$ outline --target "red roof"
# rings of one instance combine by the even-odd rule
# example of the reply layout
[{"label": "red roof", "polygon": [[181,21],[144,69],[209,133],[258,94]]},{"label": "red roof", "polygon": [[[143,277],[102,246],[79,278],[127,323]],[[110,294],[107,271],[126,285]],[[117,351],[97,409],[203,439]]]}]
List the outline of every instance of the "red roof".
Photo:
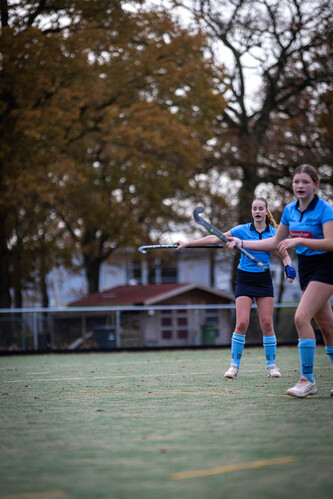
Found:
[{"label": "red roof", "polygon": [[101,306],[124,305],[147,305],[156,303],[171,296],[178,295],[196,288],[202,289],[217,296],[221,296],[234,301],[233,295],[224,291],[217,290],[196,284],[182,283],[164,283],[162,284],[136,285],[124,285],[115,287],[96,293],[94,293],[68,304],[70,306]]}]

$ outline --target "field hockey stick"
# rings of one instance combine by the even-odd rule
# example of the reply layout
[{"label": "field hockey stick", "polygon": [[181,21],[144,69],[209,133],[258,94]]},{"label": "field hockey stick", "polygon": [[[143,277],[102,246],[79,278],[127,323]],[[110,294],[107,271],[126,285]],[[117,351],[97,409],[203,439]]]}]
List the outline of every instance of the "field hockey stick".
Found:
[{"label": "field hockey stick", "polygon": [[[204,207],[196,207],[193,212],[193,216],[195,221],[202,226],[211,234],[216,236],[226,243],[229,242],[228,238],[219,230],[214,226],[202,218],[199,214],[204,211]],[[268,270],[268,267],[258,260],[251,254],[249,253],[243,248],[237,245],[233,248],[238,251],[247,257],[252,261],[258,266],[264,270]]]},{"label": "field hockey stick", "polygon": [[[138,251],[143,254],[147,254],[147,250],[156,249],[173,248],[177,249],[179,246],[176,244],[172,244],[168,245],[166,244],[164,245],[152,245],[142,246],[138,248]],[[199,248],[223,248],[223,245],[201,245],[199,246],[191,246],[185,247],[182,249],[194,248],[192,249]]]}]

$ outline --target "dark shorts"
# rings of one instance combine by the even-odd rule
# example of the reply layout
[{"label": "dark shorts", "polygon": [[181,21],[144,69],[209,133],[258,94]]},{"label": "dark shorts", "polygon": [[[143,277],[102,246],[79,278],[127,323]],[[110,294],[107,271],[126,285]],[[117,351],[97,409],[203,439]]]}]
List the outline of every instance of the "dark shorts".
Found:
[{"label": "dark shorts", "polygon": [[302,255],[298,255],[298,266],[300,286],[302,291],[304,291],[309,283],[309,282],[316,281],[333,285],[333,252],[328,252],[317,255],[306,256]]},{"label": "dark shorts", "polygon": [[251,298],[260,297],[274,297],[273,285],[270,271],[260,272],[249,272],[243,271],[238,269],[237,272],[235,290],[235,298],[242,296],[247,296]]}]

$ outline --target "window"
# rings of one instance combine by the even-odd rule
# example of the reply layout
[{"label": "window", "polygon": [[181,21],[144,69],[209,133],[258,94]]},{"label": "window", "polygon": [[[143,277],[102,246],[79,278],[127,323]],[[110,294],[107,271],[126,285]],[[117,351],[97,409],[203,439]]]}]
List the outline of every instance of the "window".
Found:
[{"label": "window", "polygon": [[178,339],[187,339],[188,337],[188,333],[187,329],[185,330],[179,330],[181,329],[177,330],[177,335]]},{"label": "window", "polygon": [[178,317],[177,320],[177,325],[180,326],[187,326],[187,317]]},{"label": "window", "polygon": [[188,325],[188,310],[162,310],[160,316],[160,320],[161,340],[173,341],[176,345],[178,340],[181,343],[185,343],[189,336]]},{"label": "window", "polygon": [[129,283],[132,279],[133,280],[138,283],[142,283],[142,275],[141,262],[139,261],[132,261],[128,269],[128,281]]},{"label": "window", "polygon": [[178,278],[177,265],[175,259],[167,259],[166,260],[164,256],[163,259],[157,258],[153,261],[149,261],[149,283],[170,283],[177,282]]}]

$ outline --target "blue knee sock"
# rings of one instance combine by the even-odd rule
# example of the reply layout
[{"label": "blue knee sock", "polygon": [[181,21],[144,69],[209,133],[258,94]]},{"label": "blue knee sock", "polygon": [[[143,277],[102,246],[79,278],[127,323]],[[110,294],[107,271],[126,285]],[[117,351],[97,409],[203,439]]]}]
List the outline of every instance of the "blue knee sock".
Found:
[{"label": "blue knee sock", "polygon": [[276,348],[277,342],[275,334],[272,336],[263,336],[263,343],[266,359],[266,368],[270,367],[268,366],[275,365],[276,352]]},{"label": "blue knee sock", "polygon": [[327,354],[330,358],[333,364],[333,346],[325,346],[325,350]]},{"label": "blue knee sock", "polygon": [[301,375],[306,377],[312,382],[314,381],[313,372],[314,361],[316,344],[316,339],[298,339],[298,345],[299,353],[301,368]]},{"label": "blue knee sock", "polygon": [[245,344],[245,335],[244,335],[233,333],[232,338],[232,357],[231,364],[235,364],[239,369],[244,346]]}]

